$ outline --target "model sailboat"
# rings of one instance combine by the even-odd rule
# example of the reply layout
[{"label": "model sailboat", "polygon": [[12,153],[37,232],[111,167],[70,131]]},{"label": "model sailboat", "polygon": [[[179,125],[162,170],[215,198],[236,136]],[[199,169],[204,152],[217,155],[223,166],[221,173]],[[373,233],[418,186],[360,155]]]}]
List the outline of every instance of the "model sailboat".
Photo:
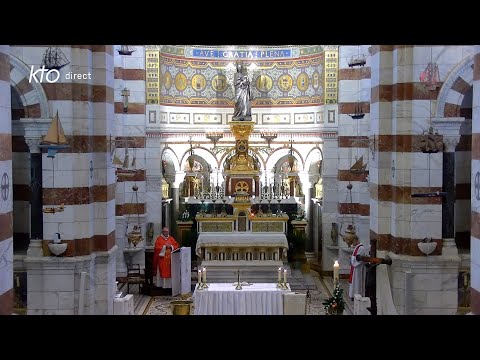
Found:
[{"label": "model sailboat", "polygon": [[46,135],[42,139],[42,144],[47,145],[64,145],[68,144],[58,114],[58,109],[48,130]]},{"label": "model sailboat", "polygon": [[366,63],[366,59],[365,55],[361,54],[362,55],[352,56],[351,58],[348,62],[348,66],[351,67],[360,66],[364,66]]},{"label": "model sailboat", "polygon": [[362,174],[360,173],[365,173],[369,170],[366,170],[368,163],[364,163],[363,160],[363,155],[351,166],[350,171],[353,173],[357,173]]},{"label": "model sailboat", "polygon": [[[56,154],[59,149],[68,147],[68,143],[63,130],[58,114],[58,109],[46,134],[42,139],[41,145],[47,148],[48,152],[47,157],[52,158],[52,162]],[[64,205],[63,203],[58,207],[48,207],[43,210],[44,213],[49,213],[53,214],[57,212],[61,212],[64,211]],[[53,188],[54,186],[54,174],[53,176]]]},{"label": "model sailboat", "polygon": [[436,88],[441,86],[439,70],[438,65],[435,63],[430,62],[424,71],[422,71],[419,77],[420,81],[424,84],[428,91],[429,90],[435,90]]},{"label": "model sailboat", "polygon": [[350,114],[349,116],[353,119],[360,119],[364,118],[365,114],[363,111],[362,104],[359,102],[361,101],[357,101],[355,105],[354,114]]},{"label": "model sailboat", "polygon": [[58,70],[70,63],[59,47],[48,47],[45,52],[43,56],[41,65],[45,67],[45,69],[54,70]]},{"label": "model sailboat", "polygon": [[137,173],[136,164],[136,159],[135,154],[133,157],[131,163],[130,161],[129,150],[127,146],[125,149],[125,154],[123,162],[115,153],[112,160],[112,164],[119,166],[116,169],[117,176],[126,178],[132,177]]},{"label": "model sailboat", "polygon": [[134,48],[128,45],[121,45],[121,48],[117,50],[120,55],[131,55],[135,50]]}]

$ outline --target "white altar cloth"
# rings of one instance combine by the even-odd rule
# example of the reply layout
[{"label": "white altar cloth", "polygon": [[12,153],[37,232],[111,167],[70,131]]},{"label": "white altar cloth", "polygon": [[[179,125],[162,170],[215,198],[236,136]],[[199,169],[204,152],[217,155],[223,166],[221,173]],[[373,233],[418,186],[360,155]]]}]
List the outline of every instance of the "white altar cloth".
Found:
[{"label": "white altar cloth", "polygon": [[283,294],[291,291],[289,287],[288,290],[282,290],[278,288],[276,283],[253,283],[252,285],[242,286],[242,290],[236,290],[233,283],[209,283],[209,288],[198,290],[198,283],[193,295],[194,309],[194,315],[283,315]]}]

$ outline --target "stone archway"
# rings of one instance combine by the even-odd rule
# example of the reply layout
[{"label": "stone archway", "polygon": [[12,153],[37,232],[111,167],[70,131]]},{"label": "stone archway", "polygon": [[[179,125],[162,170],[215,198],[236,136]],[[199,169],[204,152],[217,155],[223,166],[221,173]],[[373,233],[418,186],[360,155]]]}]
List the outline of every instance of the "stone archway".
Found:
[{"label": "stone archway", "polygon": [[20,100],[23,107],[24,112],[21,117],[26,118],[49,118],[50,116],[47,97],[42,85],[36,82],[29,82],[29,76],[30,70],[27,65],[13,55],[10,55],[10,84],[15,90],[19,100]]}]

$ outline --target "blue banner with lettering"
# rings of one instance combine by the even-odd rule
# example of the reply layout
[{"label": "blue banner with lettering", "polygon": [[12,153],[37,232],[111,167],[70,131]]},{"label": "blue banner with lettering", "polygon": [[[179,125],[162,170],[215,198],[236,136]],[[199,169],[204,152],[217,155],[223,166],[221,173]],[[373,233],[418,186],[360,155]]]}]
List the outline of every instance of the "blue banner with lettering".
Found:
[{"label": "blue banner with lettering", "polygon": [[252,49],[238,50],[217,50],[211,49],[193,48],[191,53],[190,53],[192,57],[197,58],[204,58],[229,59],[269,59],[290,58],[292,57],[292,53],[291,49],[268,49],[256,50]]}]

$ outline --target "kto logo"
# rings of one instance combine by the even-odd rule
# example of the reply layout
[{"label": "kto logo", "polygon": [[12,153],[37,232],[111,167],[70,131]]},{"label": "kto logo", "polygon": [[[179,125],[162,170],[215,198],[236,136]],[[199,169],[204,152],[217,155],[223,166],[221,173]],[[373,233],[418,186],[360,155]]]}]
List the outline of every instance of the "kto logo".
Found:
[{"label": "kto logo", "polygon": [[[44,65],[40,68],[38,70],[34,71],[34,66],[31,66],[31,69],[29,79],[29,83],[32,83],[32,79],[37,83],[42,83],[44,80],[49,83],[54,83],[58,81],[60,77],[60,73],[58,70],[54,69],[46,69]],[[39,73],[40,73],[39,78],[37,78],[38,74]]]}]

